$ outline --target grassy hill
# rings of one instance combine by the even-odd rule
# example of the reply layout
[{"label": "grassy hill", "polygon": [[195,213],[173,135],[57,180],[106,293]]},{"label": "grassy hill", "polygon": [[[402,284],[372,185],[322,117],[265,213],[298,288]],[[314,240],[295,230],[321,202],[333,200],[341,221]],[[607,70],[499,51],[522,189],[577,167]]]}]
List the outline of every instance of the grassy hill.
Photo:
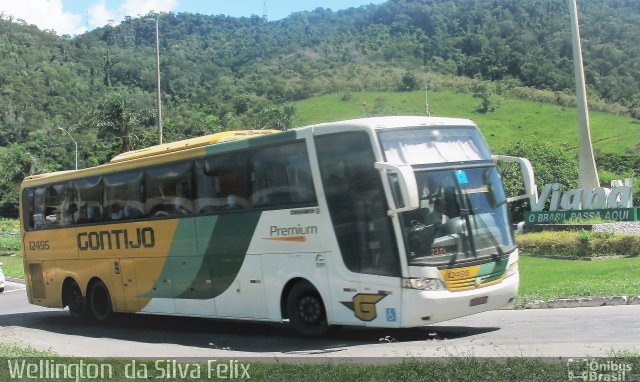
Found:
[{"label": "grassy hill", "polygon": [[[492,147],[497,148],[519,137],[531,137],[553,143],[564,144],[575,150],[578,140],[577,112],[575,108],[567,108],[550,104],[497,97],[497,110],[483,114],[476,111],[480,102],[470,93],[462,93],[450,91],[429,91],[429,104],[431,115],[469,118],[476,122]],[[301,126],[316,123],[363,117],[370,115],[420,115],[424,113],[424,91],[412,92],[358,92],[342,94],[332,94],[306,99],[296,103],[296,115],[295,126]],[[590,112],[593,149],[603,152],[622,153],[640,145],[640,122],[627,116],[616,115],[600,112]]]}]

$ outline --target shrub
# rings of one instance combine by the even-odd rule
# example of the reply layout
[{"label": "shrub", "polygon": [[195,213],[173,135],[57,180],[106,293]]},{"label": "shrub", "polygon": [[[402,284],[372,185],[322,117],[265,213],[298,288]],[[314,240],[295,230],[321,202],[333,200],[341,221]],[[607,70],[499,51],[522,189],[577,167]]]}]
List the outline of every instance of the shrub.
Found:
[{"label": "shrub", "polygon": [[21,248],[20,237],[19,233],[17,234],[4,233],[0,233],[0,252],[4,253],[7,252],[12,252],[19,251]]},{"label": "shrub", "polygon": [[557,256],[571,258],[590,258],[608,256],[636,256],[640,255],[640,235],[610,233],[586,231],[572,232],[574,231],[560,231],[558,232],[546,231],[544,232],[530,233],[517,236],[517,242],[522,254],[532,256],[548,257],[549,256]]},{"label": "shrub", "polygon": [[[576,155],[565,148],[560,146],[555,146],[539,140],[518,140],[507,146],[497,149],[496,153],[526,158],[530,160],[534,170],[535,180],[538,187],[551,183],[559,183],[572,189],[577,183],[576,169],[578,165]],[[517,167],[500,162],[500,170],[507,195],[511,196],[523,194],[524,190],[521,176]],[[530,209],[528,200],[515,202],[509,205],[514,223],[523,220],[525,211]]]}]

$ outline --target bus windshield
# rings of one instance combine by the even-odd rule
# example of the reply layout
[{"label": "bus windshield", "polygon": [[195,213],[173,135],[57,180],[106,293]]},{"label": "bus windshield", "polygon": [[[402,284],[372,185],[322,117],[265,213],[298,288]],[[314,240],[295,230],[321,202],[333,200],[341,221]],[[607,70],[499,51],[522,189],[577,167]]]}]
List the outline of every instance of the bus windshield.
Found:
[{"label": "bus windshield", "polygon": [[414,165],[424,165],[468,161],[492,160],[490,152],[480,132],[473,126],[440,126],[436,128],[413,128],[389,130],[384,130],[379,133],[380,140],[387,162],[394,163],[402,163]]},{"label": "bus windshield", "polygon": [[516,248],[510,227],[505,195],[496,166],[489,165],[484,167],[430,171],[417,171],[416,176],[420,200],[420,208],[399,214],[410,265],[418,265],[450,263],[479,258],[502,256]]}]

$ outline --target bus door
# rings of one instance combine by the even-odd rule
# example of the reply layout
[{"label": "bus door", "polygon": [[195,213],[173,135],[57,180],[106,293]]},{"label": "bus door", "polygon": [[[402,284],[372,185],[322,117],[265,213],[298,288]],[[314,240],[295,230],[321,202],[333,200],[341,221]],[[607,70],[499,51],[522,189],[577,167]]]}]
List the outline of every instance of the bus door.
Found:
[{"label": "bus door", "polygon": [[401,266],[391,220],[387,214],[388,209],[380,174],[374,167],[374,157],[369,136],[364,132],[347,132],[320,136],[315,139],[325,196],[340,253],[336,256],[344,265],[331,272],[332,300],[331,308],[336,323],[394,327],[399,325],[399,315],[401,300]]}]

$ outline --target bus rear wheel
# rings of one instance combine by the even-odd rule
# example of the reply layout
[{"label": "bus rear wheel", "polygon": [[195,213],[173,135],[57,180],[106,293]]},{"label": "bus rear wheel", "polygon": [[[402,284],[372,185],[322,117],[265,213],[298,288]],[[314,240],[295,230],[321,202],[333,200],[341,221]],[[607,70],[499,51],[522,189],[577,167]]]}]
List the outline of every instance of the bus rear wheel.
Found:
[{"label": "bus rear wheel", "polygon": [[90,288],[89,297],[89,303],[92,316],[98,322],[105,322],[112,316],[112,303],[108,289],[104,283],[100,280],[96,280]]},{"label": "bus rear wheel", "polygon": [[69,309],[70,314],[73,318],[78,319],[83,319],[87,317],[87,307],[86,298],[82,294],[82,292],[78,284],[74,280],[65,288],[64,300]]},{"label": "bus rear wheel", "polygon": [[300,334],[311,336],[319,336],[324,334],[328,331],[328,327],[325,308],[321,297],[317,290],[308,282],[302,281],[293,286],[287,297],[286,308],[287,315],[294,330]]}]

